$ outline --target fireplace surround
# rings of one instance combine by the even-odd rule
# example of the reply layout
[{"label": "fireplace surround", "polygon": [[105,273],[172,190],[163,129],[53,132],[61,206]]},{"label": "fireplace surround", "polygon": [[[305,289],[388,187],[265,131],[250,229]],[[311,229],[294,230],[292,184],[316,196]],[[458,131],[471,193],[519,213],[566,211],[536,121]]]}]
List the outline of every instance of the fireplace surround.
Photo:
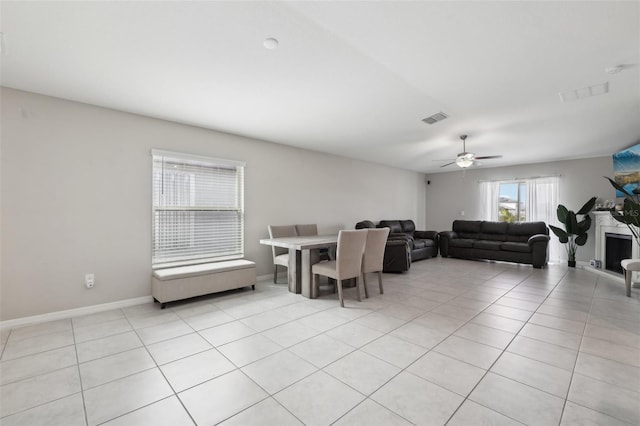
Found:
[{"label": "fireplace surround", "polygon": [[[637,245],[634,240],[631,232],[626,225],[615,220],[608,211],[593,212],[595,223],[595,259],[600,261],[602,267],[601,271],[606,273],[611,276],[622,278],[622,270],[619,265],[620,257],[639,259],[640,255]],[[613,238],[618,240],[625,239],[631,244],[630,252],[617,253],[616,260],[610,260],[610,263],[617,263],[617,268],[613,270],[607,266],[607,234],[610,234],[610,240]],[[633,274],[634,287],[637,287],[640,277],[636,271]],[[613,248],[609,247],[609,249],[618,250],[619,248]],[[613,245],[612,240],[608,244]]]}]

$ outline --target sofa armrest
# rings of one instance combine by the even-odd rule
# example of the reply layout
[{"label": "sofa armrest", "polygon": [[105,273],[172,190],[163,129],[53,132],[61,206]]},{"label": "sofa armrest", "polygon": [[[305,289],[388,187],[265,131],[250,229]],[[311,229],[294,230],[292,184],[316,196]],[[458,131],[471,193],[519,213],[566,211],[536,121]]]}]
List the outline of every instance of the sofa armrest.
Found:
[{"label": "sofa armrest", "polygon": [[409,245],[407,241],[402,239],[390,239],[386,242],[383,263],[383,272],[403,272],[410,269],[411,261],[411,257]]},{"label": "sofa armrest", "polygon": [[403,233],[390,233],[388,237],[388,241],[396,240],[404,242],[409,246],[410,250],[413,250],[414,246],[414,239],[411,235]]},{"label": "sofa armrest", "polygon": [[439,239],[439,243],[440,253],[442,257],[448,257],[449,240],[457,238],[457,233],[453,231],[443,231],[438,234]]},{"label": "sofa armrest", "polygon": [[551,238],[547,235],[541,234],[537,234],[532,236],[528,239],[528,243],[531,247],[534,243],[541,242],[547,244],[550,239]]},{"label": "sofa armrest", "polygon": [[430,239],[436,241],[438,240],[438,232],[436,231],[415,231],[414,236],[414,238],[421,239]]},{"label": "sofa armrest", "polygon": [[531,248],[532,252],[532,266],[535,268],[541,268],[547,264],[548,256],[548,243],[550,239],[549,235],[542,234],[537,234],[529,237],[528,243]]}]

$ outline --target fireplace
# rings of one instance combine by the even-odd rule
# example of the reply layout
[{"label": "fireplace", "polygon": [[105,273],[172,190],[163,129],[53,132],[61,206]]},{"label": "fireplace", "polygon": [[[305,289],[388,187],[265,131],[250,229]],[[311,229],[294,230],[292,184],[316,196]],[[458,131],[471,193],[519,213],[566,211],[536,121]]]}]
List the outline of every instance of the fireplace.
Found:
[{"label": "fireplace", "polygon": [[[595,219],[595,255],[596,265],[602,265],[594,267],[594,270],[598,271],[610,277],[623,280],[622,271],[620,265],[620,260],[628,258],[636,259],[640,259],[640,249],[639,245],[635,243],[632,233],[626,225],[615,220],[608,211],[598,211],[592,213]],[[634,287],[640,287],[640,273],[633,271],[632,282]]]},{"label": "fireplace", "polygon": [[617,273],[622,274],[623,270],[621,266],[621,260],[631,258],[632,256],[632,236],[618,233],[605,232],[605,252],[604,267],[608,270]]}]

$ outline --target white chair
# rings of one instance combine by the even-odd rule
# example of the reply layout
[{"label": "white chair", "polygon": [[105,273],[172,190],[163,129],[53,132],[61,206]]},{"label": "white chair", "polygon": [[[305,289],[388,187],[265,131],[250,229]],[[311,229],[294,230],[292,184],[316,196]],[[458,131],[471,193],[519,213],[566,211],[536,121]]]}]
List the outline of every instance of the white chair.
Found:
[{"label": "white chair", "polygon": [[[279,247],[272,246],[272,252],[274,267],[274,283],[277,283],[278,265],[288,268],[289,262],[289,254],[288,249]],[[296,236],[296,230],[294,225],[274,226],[269,225],[268,228],[270,238],[291,237]],[[287,280],[288,282],[288,275]]]},{"label": "white chair", "polygon": [[299,224],[295,225],[296,234],[299,236],[313,236],[318,235],[318,229],[316,224]]},{"label": "white chair", "polygon": [[356,278],[356,289],[358,301],[361,301],[359,286],[360,281],[363,255],[367,236],[367,230],[343,230],[339,231],[337,245],[336,260],[331,260],[318,263],[312,266],[312,285],[316,292],[318,291],[318,276],[322,275],[335,280],[338,290],[340,305],[344,307],[342,280]]},{"label": "white chair", "polygon": [[624,271],[625,282],[626,288],[626,296],[631,298],[631,288],[633,271],[640,271],[640,259],[625,259],[621,261],[621,265]]},{"label": "white chair", "polygon": [[367,229],[367,235],[362,264],[362,273],[365,295],[368,299],[368,293],[366,275],[368,273],[376,272],[378,276],[380,294],[383,294],[382,272],[385,248],[390,229],[386,228],[374,229]]},{"label": "white chair", "polygon": [[[295,224],[296,234],[299,236],[318,236],[318,229],[317,224]],[[318,249],[312,250],[312,263],[316,263],[323,260],[330,260],[329,249],[325,248]]]}]

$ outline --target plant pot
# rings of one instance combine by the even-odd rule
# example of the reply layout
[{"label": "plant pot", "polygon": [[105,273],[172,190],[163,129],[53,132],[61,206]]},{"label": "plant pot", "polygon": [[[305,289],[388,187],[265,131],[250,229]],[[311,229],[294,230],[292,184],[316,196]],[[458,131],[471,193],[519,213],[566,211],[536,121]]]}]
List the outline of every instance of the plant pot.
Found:
[{"label": "plant pot", "polygon": [[576,262],[574,259],[573,261],[569,260],[568,262],[568,266],[570,267],[574,267],[576,266]]}]

